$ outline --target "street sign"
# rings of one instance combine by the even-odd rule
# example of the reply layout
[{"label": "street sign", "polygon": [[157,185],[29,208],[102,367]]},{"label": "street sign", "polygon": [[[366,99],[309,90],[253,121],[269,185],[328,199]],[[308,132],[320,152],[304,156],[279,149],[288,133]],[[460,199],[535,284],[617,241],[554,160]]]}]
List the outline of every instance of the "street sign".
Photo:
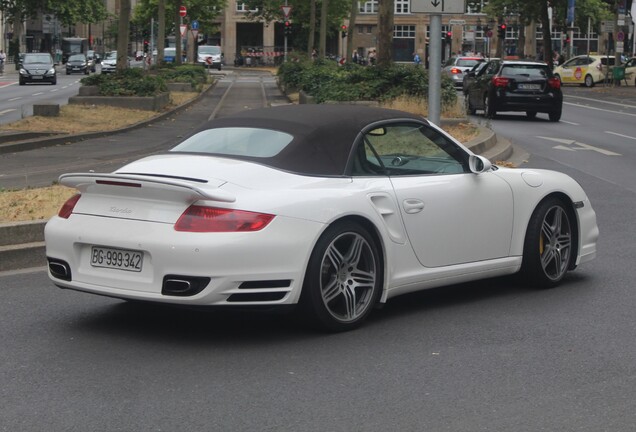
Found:
[{"label": "street sign", "polygon": [[610,33],[614,31],[615,24],[614,21],[608,21],[602,20],[601,23],[601,32],[604,33]]},{"label": "street sign", "polygon": [[193,20],[190,24],[192,30],[195,31],[195,30],[198,31],[199,29],[199,24],[198,20]]},{"label": "street sign", "polygon": [[466,23],[467,22],[463,19],[450,19],[449,21],[449,25],[465,25]]},{"label": "street sign", "polygon": [[191,30],[193,35],[194,40],[197,40],[199,31],[194,29]]},{"label": "street sign", "polygon": [[180,26],[180,33],[182,37],[185,35],[187,29],[187,25],[183,24],[181,25]]},{"label": "street sign", "polygon": [[291,12],[292,8],[291,6],[287,6],[285,5],[280,7],[284,15],[284,17],[286,20],[289,16]]},{"label": "street sign", "polygon": [[411,12],[419,13],[440,14],[465,14],[465,0],[411,0]]},{"label": "street sign", "polygon": [[625,38],[625,36],[624,32],[620,31],[618,33],[617,31],[616,37],[617,41],[623,42]]},{"label": "street sign", "polygon": [[187,14],[187,10],[186,6],[181,5],[179,9],[179,14],[182,18],[186,16]]}]

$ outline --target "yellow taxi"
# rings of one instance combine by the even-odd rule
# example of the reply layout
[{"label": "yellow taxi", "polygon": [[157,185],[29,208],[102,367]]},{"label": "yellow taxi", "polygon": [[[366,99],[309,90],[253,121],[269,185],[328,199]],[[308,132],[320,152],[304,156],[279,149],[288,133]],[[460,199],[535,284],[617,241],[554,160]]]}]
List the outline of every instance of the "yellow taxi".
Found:
[{"label": "yellow taxi", "polygon": [[[571,58],[567,61],[553,70],[554,75],[560,80],[562,84],[581,84],[587,87],[591,87],[600,82],[604,81],[608,72],[608,62],[610,67],[615,64],[615,56],[587,55],[582,55]],[[610,74],[607,79],[612,79]]]}]

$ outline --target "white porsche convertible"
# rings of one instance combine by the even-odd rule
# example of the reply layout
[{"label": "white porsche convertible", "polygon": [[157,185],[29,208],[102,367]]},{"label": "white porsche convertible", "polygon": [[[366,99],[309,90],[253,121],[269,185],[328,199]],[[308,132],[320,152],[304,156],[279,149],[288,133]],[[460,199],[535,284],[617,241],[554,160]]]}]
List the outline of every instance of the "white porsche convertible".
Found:
[{"label": "white porsche convertible", "polygon": [[77,173],[61,175],[60,183],[79,190],[45,226],[49,276],[58,287],[132,300],[202,306],[281,307],[293,305],[316,324],[333,331],[347,330],[359,326],[378,303],[415,290],[522,272],[524,282],[536,287],[550,287],[559,283],[571,269],[595,257],[598,233],[595,212],[580,185],[567,175],[549,170],[498,168],[481,156],[475,155],[443,131],[419,116],[399,111],[347,105],[292,105],[241,112],[231,117],[216,119],[167,153],[146,157],[108,174]]}]

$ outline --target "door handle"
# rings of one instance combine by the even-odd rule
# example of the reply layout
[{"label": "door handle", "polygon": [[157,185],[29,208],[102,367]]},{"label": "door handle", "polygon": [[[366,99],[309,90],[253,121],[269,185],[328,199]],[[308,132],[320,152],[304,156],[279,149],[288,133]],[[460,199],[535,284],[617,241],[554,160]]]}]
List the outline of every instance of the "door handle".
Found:
[{"label": "door handle", "polygon": [[424,202],[418,199],[407,199],[403,201],[403,208],[406,214],[413,214],[418,213],[423,210],[425,206]]}]

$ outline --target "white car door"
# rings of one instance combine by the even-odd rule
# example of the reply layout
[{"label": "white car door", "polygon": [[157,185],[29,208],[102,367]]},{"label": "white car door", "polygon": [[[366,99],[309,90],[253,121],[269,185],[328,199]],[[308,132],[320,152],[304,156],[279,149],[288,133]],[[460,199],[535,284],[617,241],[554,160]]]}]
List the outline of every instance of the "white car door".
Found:
[{"label": "white car door", "polygon": [[387,125],[368,132],[365,137],[367,160],[390,176],[409,240],[420,263],[426,267],[436,267],[467,263],[505,257],[509,256],[513,221],[513,201],[510,186],[491,171],[478,174],[470,172],[468,165],[468,155],[464,150],[434,128],[417,123],[403,122],[399,124]]}]

